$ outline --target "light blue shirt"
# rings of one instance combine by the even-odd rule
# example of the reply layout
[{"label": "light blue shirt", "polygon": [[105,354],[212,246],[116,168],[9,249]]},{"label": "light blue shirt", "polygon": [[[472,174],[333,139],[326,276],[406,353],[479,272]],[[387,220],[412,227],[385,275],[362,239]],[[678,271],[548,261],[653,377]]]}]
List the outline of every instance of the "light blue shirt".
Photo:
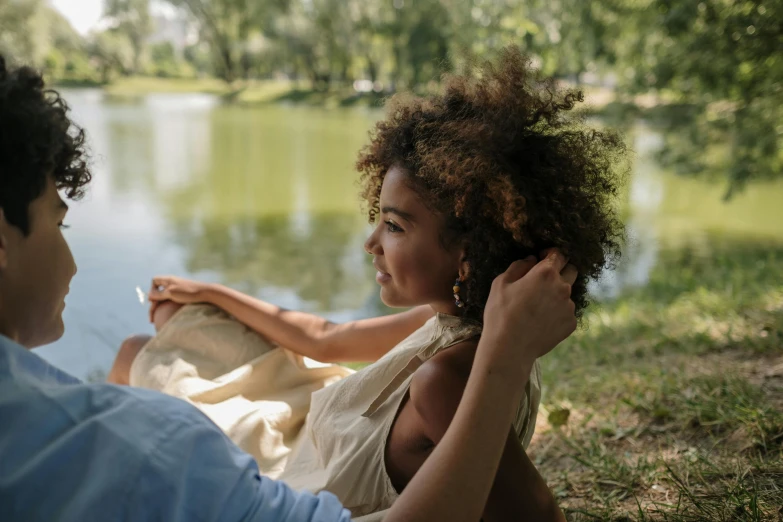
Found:
[{"label": "light blue shirt", "polygon": [[151,391],[103,384],[85,384],[8,339],[0,335],[0,521],[49,522],[119,521],[168,522],[191,521],[348,522],[351,516],[331,493],[298,493],[279,482],[259,476],[255,461],[231,442],[207,417],[186,402]]}]

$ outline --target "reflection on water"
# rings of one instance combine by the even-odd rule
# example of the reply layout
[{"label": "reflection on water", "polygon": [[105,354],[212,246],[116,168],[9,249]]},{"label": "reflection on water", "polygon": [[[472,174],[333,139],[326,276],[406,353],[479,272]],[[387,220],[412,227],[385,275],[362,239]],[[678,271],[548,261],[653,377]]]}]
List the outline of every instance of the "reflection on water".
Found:
[{"label": "reflection on water", "polygon": [[[72,206],[67,236],[79,265],[65,311],[67,331],[62,340],[38,352],[79,377],[101,380],[123,338],[133,333],[153,332],[133,291],[137,284],[146,287],[155,274],[173,274],[223,283],[287,307],[316,312],[338,321],[390,312],[379,301],[372,268],[362,246],[369,229],[359,207],[353,162],[379,112],[363,110],[335,111],[293,107],[248,108],[218,105],[213,97],[198,95],[155,95],[134,103],[106,100],[99,90],[65,92],[77,119],[87,129],[95,158],[95,182],[86,201]],[[722,187],[674,177],[651,160],[662,139],[639,124],[631,132],[636,158],[625,210],[629,241],[621,266],[593,286],[594,294],[605,299],[617,295],[622,288],[644,284],[666,248],[705,244],[714,233],[783,239],[782,185],[755,185],[727,205],[721,203]]]},{"label": "reflection on water", "polygon": [[306,215],[306,229],[302,226],[299,212],[289,216],[268,216],[256,218],[246,218],[230,222],[210,219],[172,222],[175,240],[186,251],[185,264],[189,272],[215,271],[220,273],[223,282],[250,294],[265,296],[285,306],[294,306],[321,313],[345,309],[355,309],[374,289],[373,270],[362,247],[366,230],[354,215],[338,214],[322,214]]}]

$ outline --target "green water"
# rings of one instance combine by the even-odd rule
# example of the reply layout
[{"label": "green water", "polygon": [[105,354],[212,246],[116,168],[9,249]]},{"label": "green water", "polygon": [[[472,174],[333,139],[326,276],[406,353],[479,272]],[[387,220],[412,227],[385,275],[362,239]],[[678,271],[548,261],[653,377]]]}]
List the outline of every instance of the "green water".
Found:
[{"label": "green water", "polygon": [[[370,260],[361,247],[369,230],[360,208],[353,164],[371,126],[383,114],[370,110],[334,110],[278,106],[258,108],[223,106],[203,95],[154,95],[134,103],[111,101],[99,91],[65,91],[76,120],[87,129],[92,149],[95,177],[88,198],[72,206],[67,234],[79,267],[67,300],[65,337],[39,353],[78,377],[99,379],[109,368],[121,340],[132,333],[153,332],[134,290],[137,285],[145,289],[154,275],[172,274],[225,283],[283,306],[314,312],[339,321],[389,312],[379,301]],[[635,151],[634,168],[624,206],[630,240],[622,266],[594,286],[594,293],[607,300],[626,287],[644,285],[648,275],[667,250],[689,244],[709,256],[709,246],[716,236],[763,242],[783,242],[783,183],[755,185],[728,204],[721,202],[722,186],[677,177],[661,170],[651,157],[660,137],[640,123],[628,137]]]}]

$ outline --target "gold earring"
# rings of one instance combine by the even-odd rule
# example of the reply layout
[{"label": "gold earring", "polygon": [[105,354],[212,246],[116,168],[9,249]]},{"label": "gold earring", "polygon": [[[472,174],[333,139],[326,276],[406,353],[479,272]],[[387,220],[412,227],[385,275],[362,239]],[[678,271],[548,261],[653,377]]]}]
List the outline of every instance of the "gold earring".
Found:
[{"label": "gold earring", "polygon": [[462,282],[458,277],[454,284],[453,289],[453,294],[455,301],[456,306],[460,308],[464,308],[464,302],[461,298],[459,294]]}]

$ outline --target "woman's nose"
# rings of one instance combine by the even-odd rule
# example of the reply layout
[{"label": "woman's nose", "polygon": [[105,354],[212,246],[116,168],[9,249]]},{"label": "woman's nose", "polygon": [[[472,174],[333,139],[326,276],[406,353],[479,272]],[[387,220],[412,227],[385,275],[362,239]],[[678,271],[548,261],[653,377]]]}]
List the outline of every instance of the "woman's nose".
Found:
[{"label": "woman's nose", "polygon": [[376,236],[378,228],[376,227],[367,239],[364,244],[364,248],[367,254],[373,255],[378,253],[376,251],[378,244]]}]

